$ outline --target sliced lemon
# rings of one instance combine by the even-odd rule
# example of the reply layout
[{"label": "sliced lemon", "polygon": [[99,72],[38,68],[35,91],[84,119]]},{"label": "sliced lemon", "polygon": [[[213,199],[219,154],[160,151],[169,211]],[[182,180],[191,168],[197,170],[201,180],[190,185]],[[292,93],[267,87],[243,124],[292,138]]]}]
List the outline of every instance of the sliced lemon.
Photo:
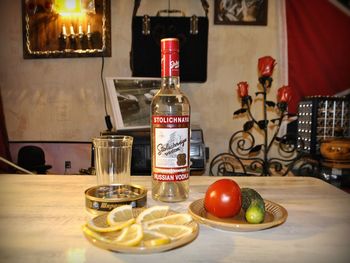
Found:
[{"label": "sliced lemon", "polygon": [[154,224],[169,224],[180,225],[184,225],[192,221],[193,220],[190,214],[184,213],[178,213],[180,214],[175,214],[152,220],[146,222],[147,226]]},{"label": "sliced lemon", "polygon": [[152,231],[147,229],[143,231],[143,237],[142,241],[144,246],[149,247],[154,247],[170,243],[171,241],[171,239],[166,235],[156,231]]},{"label": "sliced lemon", "polygon": [[153,224],[148,227],[148,230],[151,230],[159,232],[167,236],[172,240],[174,240],[179,239],[191,234],[193,231],[193,229],[189,226],[181,225],[161,224]]},{"label": "sliced lemon", "polygon": [[115,243],[122,246],[134,246],[138,245],[141,241],[143,237],[143,230],[141,225],[139,224],[133,224],[129,226],[124,228],[123,228],[120,234],[113,242],[114,243]]},{"label": "sliced lemon", "polygon": [[148,241],[153,239],[164,238],[164,239],[168,238],[168,236],[164,234],[157,231],[146,229],[144,229],[143,234],[143,241]]},{"label": "sliced lemon", "polygon": [[97,216],[97,217],[90,219],[87,223],[87,227],[88,227],[92,230],[98,232],[111,232],[121,230],[120,225],[116,225],[112,226],[108,224],[106,219],[103,217]]},{"label": "sliced lemon", "polygon": [[91,228],[86,225],[88,224],[86,224],[82,226],[82,229],[84,233],[93,238],[100,241],[110,243],[111,241],[111,239],[107,238],[100,233],[96,232],[92,230],[91,229]]},{"label": "sliced lemon", "polygon": [[124,205],[115,208],[107,214],[107,223],[111,226],[116,226],[120,227],[117,229],[121,229],[134,223],[135,221],[134,216],[133,218],[132,206],[130,205]]},{"label": "sliced lemon", "polygon": [[145,247],[155,247],[163,245],[168,244],[172,241],[171,240],[170,238],[155,238],[157,239],[153,239],[146,241],[143,243]]},{"label": "sliced lemon", "polygon": [[117,224],[122,221],[126,221],[133,218],[132,206],[130,205],[125,205],[114,208],[112,211],[111,210],[108,214],[107,218],[107,222],[111,225]]},{"label": "sliced lemon", "polygon": [[154,206],[149,208],[148,208],[143,211],[138,215],[135,222],[140,224],[149,221],[164,217],[166,216],[169,210],[169,206]]}]

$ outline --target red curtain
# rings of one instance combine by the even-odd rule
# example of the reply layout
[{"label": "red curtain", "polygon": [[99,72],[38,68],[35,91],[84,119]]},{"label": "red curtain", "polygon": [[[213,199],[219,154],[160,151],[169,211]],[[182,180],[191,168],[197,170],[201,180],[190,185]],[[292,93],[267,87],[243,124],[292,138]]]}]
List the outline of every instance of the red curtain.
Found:
[{"label": "red curtain", "polygon": [[289,108],[290,112],[296,112],[298,103],[302,97],[314,95],[333,95],[336,93],[350,88],[350,16],[345,13],[327,0],[286,0],[287,29],[288,41],[288,65],[289,85],[295,90],[293,99]]}]

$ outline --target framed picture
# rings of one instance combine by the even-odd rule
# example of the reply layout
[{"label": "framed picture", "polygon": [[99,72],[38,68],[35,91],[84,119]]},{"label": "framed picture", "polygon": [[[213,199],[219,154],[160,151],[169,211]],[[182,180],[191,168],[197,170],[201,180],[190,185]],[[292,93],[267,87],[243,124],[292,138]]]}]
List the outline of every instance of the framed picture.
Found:
[{"label": "framed picture", "polygon": [[111,103],[114,123],[117,130],[126,129],[134,129],[150,127],[150,105],[153,97],[157,92],[161,84],[161,78],[131,78],[107,77],[106,80],[108,95]]},{"label": "framed picture", "polygon": [[76,0],[72,1],[54,0],[22,0],[23,55],[24,59],[51,58],[101,57],[111,57],[111,0]]},{"label": "framed picture", "polygon": [[350,1],[346,0],[329,0],[329,2],[330,2],[340,9],[341,10],[346,14],[349,16],[350,16]]},{"label": "framed picture", "polygon": [[214,24],[221,25],[263,25],[261,26],[267,25],[267,20],[268,0],[215,0],[214,15]]}]

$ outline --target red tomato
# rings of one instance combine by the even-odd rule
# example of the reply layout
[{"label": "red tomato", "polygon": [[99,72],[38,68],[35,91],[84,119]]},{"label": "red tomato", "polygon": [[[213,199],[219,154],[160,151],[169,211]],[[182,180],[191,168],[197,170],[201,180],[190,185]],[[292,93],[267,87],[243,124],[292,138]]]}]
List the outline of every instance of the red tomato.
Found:
[{"label": "red tomato", "polygon": [[234,180],[228,179],[220,179],[209,186],[207,190],[205,195],[204,206],[207,211],[217,217],[223,218],[232,217],[239,213],[241,206],[241,191],[239,186]]}]

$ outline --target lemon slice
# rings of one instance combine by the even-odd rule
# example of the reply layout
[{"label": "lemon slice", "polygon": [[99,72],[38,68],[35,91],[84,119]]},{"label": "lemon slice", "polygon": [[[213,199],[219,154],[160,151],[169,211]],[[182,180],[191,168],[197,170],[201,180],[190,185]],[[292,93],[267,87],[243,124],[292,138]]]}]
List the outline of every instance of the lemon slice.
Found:
[{"label": "lemon slice", "polygon": [[147,226],[154,224],[169,224],[180,225],[184,225],[192,221],[193,220],[190,214],[184,213],[178,213],[180,214],[175,214],[152,220],[146,222]]},{"label": "lemon slice", "polygon": [[112,226],[108,224],[105,217],[102,217],[98,216],[94,218],[89,220],[86,225],[92,230],[98,232],[111,232],[121,230],[120,225],[116,225]]},{"label": "lemon slice", "polygon": [[163,245],[168,244],[172,241],[171,240],[170,238],[155,238],[157,239],[153,239],[146,241],[143,243],[145,247],[157,247]]},{"label": "lemon slice", "polygon": [[161,224],[154,224],[150,226],[149,225],[148,230],[156,231],[167,236],[172,240],[174,240],[179,239],[191,234],[193,231],[193,229],[189,226],[181,225]]},{"label": "lemon slice", "polygon": [[132,206],[130,205],[124,205],[115,208],[107,214],[107,223],[111,226],[118,226],[118,230],[130,225],[134,223],[135,221],[134,216],[133,218]]},{"label": "lemon slice", "polygon": [[142,223],[164,217],[168,213],[169,209],[169,206],[155,206],[148,208],[141,212],[136,219],[136,223],[142,224],[140,223]]},{"label": "lemon slice", "polygon": [[168,236],[159,232],[153,230],[145,229],[144,228],[143,235],[143,241],[148,241],[154,239],[164,238],[164,239],[168,238]]},{"label": "lemon slice", "polygon": [[156,231],[146,230],[144,230],[143,235],[143,239],[142,239],[144,247],[154,247],[163,245],[167,244],[171,242],[171,239],[167,236],[164,234],[160,233]]},{"label": "lemon slice", "polygon": [[91,229],[91,228],[86,225],[88,224],[86,224],[82,226],[82,229],[84,233],[91,237],[95,239],[103,242],[109,243],[113,240],[111,240],[108,238],[107,238],[100,233],[96,232],[92,230]]},{"label": "lemon slice", "polygon": [[124,228],[123,228],[120,234],[113,242],[114,243],[115,243],[122,246],[134,246],[138,245],[141,241],[143,237],[143,230],[141,225],[139,224],[133,224],[129,226]]}]

